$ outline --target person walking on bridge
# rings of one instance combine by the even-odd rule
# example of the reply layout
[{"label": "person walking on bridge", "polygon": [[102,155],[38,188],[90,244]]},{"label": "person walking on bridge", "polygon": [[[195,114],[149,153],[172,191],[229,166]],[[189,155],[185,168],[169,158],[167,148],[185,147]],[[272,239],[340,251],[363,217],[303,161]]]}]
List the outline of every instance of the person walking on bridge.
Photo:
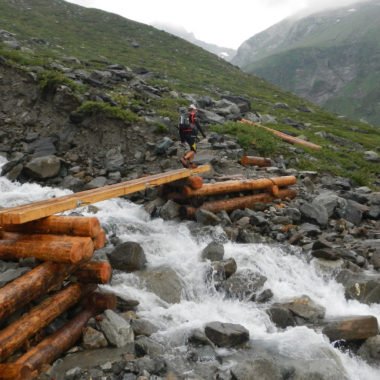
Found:
[{"label": "person walking on bridge", "polygon": [[197,109],[195,105],[191,104],[188,109],[188,112],[181,115],[178,128],[179,128],[179,135],[182,146],[186,142],[189,146],[190,150],[186,152],[180,160],[183,166],[187,168],[196,168],[197,166],[194,162],[195,152],[196,154],[197,148],[196,144],[197,138],[197,132],[199,131],[205,139],[206,136],[201,127],[198,118],[196,117]]}]

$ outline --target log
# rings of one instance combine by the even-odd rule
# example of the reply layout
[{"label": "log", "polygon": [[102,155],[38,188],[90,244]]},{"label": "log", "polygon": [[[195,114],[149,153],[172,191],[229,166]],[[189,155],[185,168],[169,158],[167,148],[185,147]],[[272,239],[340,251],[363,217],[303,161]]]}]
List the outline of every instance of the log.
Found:
[{"label": "log", "polygon": [[95,217],[67,216],[61,215],[63,216],[52,216],[18,225],[12,224],[3,226],[5,231],[41,234],[59,234],[89,237],[95,238],[101,229],[99,220]]},{"label": "log", "polygon": [[133,193],[150,188],[156,187],[162,184],[189,177],[193,175],[205,172],[210,170],[210,165],[201,165],[194,169],[178,169],[145,177],[100,188],[88,190],[64,196],[6,209],[0,211],[0,225],[8,224],[21,224],[53,215],[58,213],[105,200]]},{"label": "log", "polygon": [[80,283],[89,283],[104,284],[108,283],[111,277],[112,271],[111,265],[107,262],[104,261],[92,262],[91,261],[84,264],[78,269],[74,273],[74,275]]},{"label": "log", "polygon": [[73,346],[76,341],[81,337],[84,328],[90,318],[102,312],[106,309],[115,308],[116,304],[116,297],[113,295],[96,293],[91,296],[93,302],[92,306],[89,306],[78,314],[70,321],[55,333],[45,339],[18,359],[15,363],[19,365],[23,365],[35,370],[39,371],[44,364],[49,364],[61,354]]},{"label": "log", "polygon": [[32,377],[32,369],[26,364],[22,364],[12,363],[10,364],[0,364],[0,380],[21,380],[28,379]]},{"label": "log", "polygon": [[4,239],[0,240],[0,259],[16,259],[28,257],[34,257],[43,261],[50,261],[68,263],[76,263],[90,259],[93,255],[94,245],[90,237],[75,237],[64,235],[46,235],[42,234],[36,235],[16,233],[4,232]]},{"label": "log", "polygon": [[203,184],[203,179],[201,177],[197,176],[192,176],[194,177],[189,177],[187,180],[187,185],[191,188],[195,190],[201,188]]},{"label": "log", "polygon": [[48,292],[55,288],[75,270],[78,268],[76,264],[60,264],[52,262],[44,262],[27,273],[7,284],[0,289],[0,321],[8,317],[17,310],[31,301]]},{"label": "log", "polygon": [[239,121],[240,123],[247,124],[258,127],[263,128],[271,132],[278,137],[284,141],[288,142],[292,144],[296,144],[304,146],[315,150],[319,150],[323,148],[322,147],[318,145],[312,143],[289,135],[267,127],[257,124],[254,123],[244,119],[243,119]]},{"label": "log", "polygon": [[[266,203],[272,202],[277,198],[267,193],[259,194],[234,198],[227,200],[223,200],[212,202],[208,202],[204,203],[201,207],[197,208],[186,206],[183,208],[181,208],[181,215],[190,217],[195,214],[198,209],[203,209],[215,213],[217,213],[223,210],[227,211],[231,211],[237,209],[251,208],[254,204],[259,202]],[[294,198],[298,192],[295,189],[284,189],[278,191],[278,198]]]},{"label": "log", "polygon": [[94,250],[97,250],[102,248],[105,246],[107,238],[106,235],[105,231],[102,228],[97,235],[93,238]]},{"label": "log", "polygon": [[183,187],[183,192],[184,196],[188,198],[196,196],[204,196],[222,194],[236,192],[240,192],[264,189],[271,187],[275,185],[279,187],[291,185],[296,183],[296,176],[286,176],[282,177],[266,178],[229,181],[220,182],[204,184],[200,189],[194,190],[187,186]]},{"label": "log", "polygon": [[17,320],[9,325],[0,332],[0,361],[2,361],[11,355],[22,346],[24,342],[35,334],[42,328],[50,323],[54,319],[70,307],[77,303],[79,299],[90,291],[94,289],[94,286],[77,283],[66,286],[67,287],[42,301],[41,303],[33,308],[27,313]]},{"label": "log", "polygon": [[270,159],[268,158],[259,157],[253,156],[243,156],[240,161],[241,165],[246,166],[253,166],[268,167],[272,164]]}]

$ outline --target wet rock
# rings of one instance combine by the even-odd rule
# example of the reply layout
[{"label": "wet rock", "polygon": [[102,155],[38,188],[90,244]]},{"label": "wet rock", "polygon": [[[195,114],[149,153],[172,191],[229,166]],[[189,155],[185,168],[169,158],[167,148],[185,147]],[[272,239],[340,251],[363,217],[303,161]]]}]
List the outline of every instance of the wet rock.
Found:
[{"label": "wet rock", "polygon": [[211,242],[202,250],[201,257],[203,261],[207,260],[214,261],[219,261],[223,260],[224,254],[224,247],[222,244],[215,242]]},{"label": "wet rock", "polygon": [[195,216],[197,223],[204,225],[215,225],[219,224],[219,218],[213,213],[209,211],[201,209],[199,209],[195,212]]},{"label": "wet rock", "polygon": [[348,341],[361,340],[378,335],[379,331],[378,324],[376,317],[372,316],[350,316],[346,317],[336,318],[324,322],[328,324],[323,328],[322,333],[328,336],[331,341],[344,340]]},{"label": "wet rock", "polygon": [[375,364],[380,362],[380,335],[376,335],[367,339],[364,343],[360,348],[358,352],[358,355],[362,358],[368,362],[372,364]]},{"label": "wet rock", "polygon": [[159,208],[159,215],[162,219],[167,220],[172,220],[180,216],[180,208],[181,206],[177,203],[171,200],[168,200],[163,206]]},{"label": "wet rock", "polygon": [[137,309],[135,308],[139,305],[139,301],[133,299],[129,299],[118,297],[117,298],[117,306],[116,304],[117,310],[119,310],[121,312],[131,311]]},{"label": "wet rock", "polygon": [[125,271],[130,272],[143,269],[146,265],[147,261],[143,248],[138,243],[134,242],[126,242],[117,246],[112,252],[107,255],[113,268]]},{"label": "wet rock", "polygon": [[69,175],[65,177],[61,183],[61,187],[64,188],[69,189],[75,192],[79,191],[83,188],[84,184],[84,182],[80,179],[70,175]]},{"label": "wet rock", "polygon": [[82,344],[85,349],[94,349],[108,346],[108,343],[103,333],[91,327],[86,327],[84,331],[83,332],[83,338],[82,336],[83,341]]},{"label": "wet rock", "polygon": [[211,322],[205,325],[205,333],[208,338],[215,344],[220,347],[233,347],[241,345],[245,343],[249,340],[249,334],[248,330],[244,327],[238,324],[215,322]]},{"label": "wet rock", "polygon": [[40,157],[32,159],[24,168],[26,174],[32,178],[43,179],[51,178],[56,176],[59,172],[61,168],[61,160],[57,157],[53,155],[48,156]]},{"label": "wet rock", "polygon": [[159,343],[148,337],[144,336],[140,336],[135,339],[135,347],[136,355],[139,356],[149,355],[152,359],[165,353],[165,347]]},{"label": "wet rock", "polygon": [[113,345],[117,347],[122,347],[134,341],[134,336],[133,331],[130,325],[127,321],[111,310],[105,310],[102,316],[102,320],[98,322],[99,329],[103,332],[109,342]]},{"label": "wet rock", "polygon": [[306,320],[312,321],[316,321],[323,318],[325,314],[325,308],[317,304],[307,296],[305,294],[304,296],[297,298],[292,299],[287,302],[276,304],[278,306],[286,308],[296,315]]},{"label": "wet rock", "polygon": [[230,258],[228,259],[219,261],[215,261],[210,264],[215,272],[215,278],[220,280],[223,279],[227,279],[233,275],[236,271],[237,270],[237,266],[236,262],[234,258]]},{"label": "wet rock", "polygon": [[43,137],[39,138],[28,145],[28,153],[33,153],[33,158],[55,155],[57,152],[56,145],[58,141],[58,138],[54,136],[50,136],[48,137]]},{"label": "wet rock", "polygon": [[290,326],[295,326],[296,322],[293,313],[287,308],[280,305],[276,306],[277,305],[272,305],[274,306],[271,306],[267,313],[274,324],[278,327],[282,328],[286,328]]},{"label": "wet rock", "polygon": [[250,298],[257,293],[258,290],[262,288],[267,278],[259,273],[248,270],[245,270],[234,274],[221,284],[221,289],[225,291],[228,296],[238,298],[241,300],[248,298]]},{"label": "wet rock", "polygon": [[230,371],[231,371],[232,379],[235,380],[282,380],[283,378],[280,369],[277,365],[274,360],[267,358],[256,358],[252,359],[246,360],[233,366]]},{"label": "wet rock", "polygon": [[147,289],[155,294],[161,298],[161,299],[170,304],[179,303],[181,299],[182,287],[182,282],[179,277],[175,271],[169,268],[157,268],[145,271],[138,274],[141,279],[145,281],[145,285]]},{"label": "wet rock", "polygon": [[368,304],[375,303],[380,303],[380,275],[359,273],[355,273],[350,270],[346,269],[340,272],[336,278],[337,282],[341,283],[345,288],[345,294],[346,298],[351,299],[355,299],[360,302]]},{"label": "wet rock", "polygon": [[158,331],[158,329],[154,324],[147,320],[141,319],[132,319],[130,322],[132,328],[135,336],[141,336],[139,335],[149,336],[153,334]]}]

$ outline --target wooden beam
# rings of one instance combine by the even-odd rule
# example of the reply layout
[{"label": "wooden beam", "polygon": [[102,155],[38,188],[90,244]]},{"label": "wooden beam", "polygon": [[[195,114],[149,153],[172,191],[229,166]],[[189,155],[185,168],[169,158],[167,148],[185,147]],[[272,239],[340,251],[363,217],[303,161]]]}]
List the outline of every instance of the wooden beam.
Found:
[{"label": "wooden beam", "polygon": [[202,173],[210,170],[210,165],[203,165],[193,169],[179,169],[140,178],[134,180],[76,193],[69,195],[6,209],[0,211],[0,225],[11,224],[20,224],[39,219],[79,207],[109,199],[133,193],[154,187],[183,178]]},{"label": "wooden beam", "polygon": [[312,143],[299,138],[294,137],[289,135],[270,128],[262,125],[256,124],[247,120],[243,119],[239,121],[240,123],[247,124],[261,128],[263,128],[269,131],[284,141],[288,142],[292,144],[296,144],[304,146],[315,150],[319,150],[323,148],[322,147],[318,145]]}]

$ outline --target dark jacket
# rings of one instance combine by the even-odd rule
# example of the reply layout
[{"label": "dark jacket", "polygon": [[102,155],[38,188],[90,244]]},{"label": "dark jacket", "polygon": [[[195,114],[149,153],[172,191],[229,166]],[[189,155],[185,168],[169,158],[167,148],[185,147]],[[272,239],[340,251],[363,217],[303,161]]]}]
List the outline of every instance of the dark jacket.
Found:
[{"label": "dark jacket", "polygon": [[197,134],[198,129],[204,138],[206,136],[200,124],[195,112],[188,111],[187,115],[189,118],[190,122],[190,126],[187,128],[179,128],[179,133],[181,141],[181,142],[185,141],[185,137],[183,136],[190,134],[194,136],[198,135]]}]

